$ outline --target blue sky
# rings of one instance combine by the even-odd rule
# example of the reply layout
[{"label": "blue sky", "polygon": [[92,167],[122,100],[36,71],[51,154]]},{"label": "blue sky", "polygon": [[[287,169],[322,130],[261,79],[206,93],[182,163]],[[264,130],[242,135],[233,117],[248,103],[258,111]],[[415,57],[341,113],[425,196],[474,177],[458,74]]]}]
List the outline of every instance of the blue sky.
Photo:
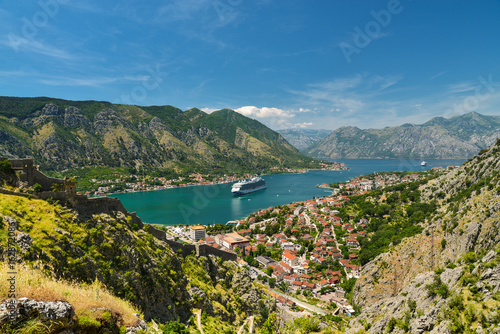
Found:
[{"label": "blue sky", "polygon": [[46,96],[76,100],[100,100],[141,105],[173,105],[184,110],[196,107],[208,112],[223,108],[230,108],[261,121],[274,129],[287,128],[334,129],[347,124],[363,128],[392,126],[407,123],[422,123],[435,116],[449,117],[472,111],[500,116],[500,1],[424,0],[352,1],[330,0],[162,0],[134,1],[58,0],[22,1],[0,0],[0,96]]}]

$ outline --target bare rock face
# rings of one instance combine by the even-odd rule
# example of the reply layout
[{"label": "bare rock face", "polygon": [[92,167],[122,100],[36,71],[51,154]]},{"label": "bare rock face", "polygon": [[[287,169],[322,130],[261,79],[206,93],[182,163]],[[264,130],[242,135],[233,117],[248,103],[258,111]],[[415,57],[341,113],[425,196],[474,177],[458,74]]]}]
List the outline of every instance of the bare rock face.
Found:
[{"label": "bare rock face", "polygon": [[20,247],[21,251],[25,253],[26,252],[30,249],[33,242],[33,240],[29,234],[25,233],[20,233],[16,235],[16,242],[19,247]]},{"label": "bare rock face", "polygon": [[251,286],[251,280],[248,272],[244,269],[234,275],[232,281],[232,287],[235,292],[239,295],[244,295],[248,290]]},{"label": "bare rock face", "polygon": [[[500,180],[498,172],[500,168],[500,141],[483,151],[475,158],[449,173],[433,180],[420,188],[423,200],[428,203],[436,202],[438,215],[422,223],[424,229],[422,233],[403,240],[389,251],[380,255],[364,266],[354,289],[354,303],[362,308],[361,315],[352,321],[348,333],[355,333],[360,330],[365,330],[369,333],[381,333],[393,328],[396,333],[404,328],[411,333],[456,333],[459,326],[473,327],[476,333],[493,332],[492,327],[498,326],[498,320],[492,314],[497,312],[499,307],[481,307],[490,303],[496,304],[500,288],[500,236],[498,232],[500,193]],[[456,317],[454,312],[468,312],[463,301],[475,300],[478,319],[487,319],[476,323]],[[483,327],[490,322],[493,326]]]},{"label": "bare rock face", "polygon": [[139,314],[135,314],[138,318],[138,322],[136,326],[130,327],[127,328],[126,334],[133,334],[137,332],[141,332],[142,333],[146,332],[148,328],[146,322],[141,319]]},{"label": "bare rock face", "polygon": [[65,109],[64,120],[64,124],[66,127],[75,128],[83,127],[84,128],[90,128],[91,126],[91,122],[85,117],[80,109],[73,107],[68,107]]},{"label": "bare rock face", "polygon": [[65,327],[71,326],[73,323],[73,318],[75,315],[72,305],[67,302],[58,301],[56,302],[51,301],[47,302],[43,301],[36,301],[25,298],[21,298],[16,300],[16,299],[7,300],[0,304],[0,323],[4,323],[8,322],[13,323],[18,323],[33,318],[38,318],[43,321],[59,322]]}]

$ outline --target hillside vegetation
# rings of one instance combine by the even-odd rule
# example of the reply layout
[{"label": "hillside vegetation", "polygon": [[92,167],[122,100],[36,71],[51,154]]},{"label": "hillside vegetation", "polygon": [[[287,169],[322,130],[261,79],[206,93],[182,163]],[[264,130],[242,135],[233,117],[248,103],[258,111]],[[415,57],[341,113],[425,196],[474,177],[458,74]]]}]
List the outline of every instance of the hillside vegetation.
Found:
[{"label": "hillside vegetation", "polygon": [[71,101],[49,98],[22,98],[0,97],[0,156],[23,158],[29,156],[34,158],[44,171],[57,171],[95,166],[108,170],[112,168],[122,168],[130,173],[160,171],[167,176],[177,172],[226,173],[262,172],[271,168],[310,168],[319,166],[312,159],[301,154],[280,135],[258,122],[228,109],[224,109],[208,114],[196,108],[184,111],[172,106],[159,106],[141,107],[130,105],[121,105],[95,101]]},{"label": "hillside vegetation", "polygon": [[[178,321],[189,324],[193,332],[196,324],[192,317],[196,309],[204,309],[204,323],[209,334],[211,328],[225,328],[225,332],[232,332],[249,316],[256,315],[256,326],[263,324],[274,307],[262,291],[253,287],[246,270],[229,261],[224,262],[214,257],[198,258],[194,256],[180,257],[163,241],[158,240],[132,223],[130,217],[120,212],[110,214],[94,214],[90,219],[82,220],[76,212],[59,205],[36,199],[0,194],[0,237],[2,241],[1,258],[4,264],[10,260],[12,252],[6,249],[9,228],[16,226],[15,237],[17,268],[16,282],[17,298],[26,297],[31,300],[47,303],[61,301],[69,303],[69,310],[74,309],[75,315],[67,314],[68,321],[58,324],[49,319],[37,318],[36,312],[15,323],[0,321],[0,326],[6,331],[15,330],[21,334],[34,327],[33,333],[58,332],[62,327],[75,329],[90,328],[84,333],[121,332],[126,328],[141,325],[141,320],[133,314],[140,313],[148,323],[154,319],[158,324],[167,326]],[[4,279],[0,287],[0,302],[7,302],[8,284]]]}]

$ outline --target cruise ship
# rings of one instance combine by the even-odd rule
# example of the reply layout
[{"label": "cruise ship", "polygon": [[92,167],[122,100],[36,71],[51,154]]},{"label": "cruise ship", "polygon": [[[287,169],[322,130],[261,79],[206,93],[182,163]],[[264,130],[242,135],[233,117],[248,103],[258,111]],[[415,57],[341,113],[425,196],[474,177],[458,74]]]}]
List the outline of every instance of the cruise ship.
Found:
[{"label": "cruise ship", "polygon": [[266,189],[267,187],[265,182],[263,178],[258,177],[254,177],[247,181],[241,181],[234,184],[233,185],[231,191],[232,192],[234,196],[239,196],[255,192],[261,190]]}]

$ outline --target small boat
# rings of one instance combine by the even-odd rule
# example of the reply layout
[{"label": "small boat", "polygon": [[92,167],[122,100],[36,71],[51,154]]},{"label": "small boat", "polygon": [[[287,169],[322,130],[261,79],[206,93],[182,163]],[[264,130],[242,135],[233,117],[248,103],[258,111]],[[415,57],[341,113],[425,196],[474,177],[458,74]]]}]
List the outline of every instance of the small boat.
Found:
[{"label": "small boat", "polygon": [[426,166],[427,164],[427,162],[426,161],[422,161],[421,164],[421,166]]}]

